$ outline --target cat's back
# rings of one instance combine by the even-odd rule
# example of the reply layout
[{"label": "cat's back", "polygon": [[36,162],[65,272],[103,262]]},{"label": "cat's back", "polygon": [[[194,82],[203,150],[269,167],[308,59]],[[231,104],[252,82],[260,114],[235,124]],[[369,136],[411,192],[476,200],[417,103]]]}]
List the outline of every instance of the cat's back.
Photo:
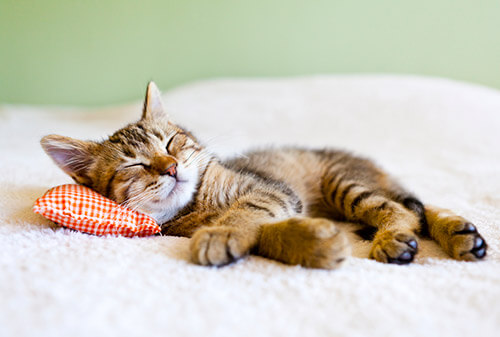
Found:
[{"label": "cat's back", "polygon": [[286,177],[293,177],[293,179],[307,179],[308,176],[320,174],[326,169],[337,163],[340,165],[358,166],[370,161],[354,156],[348,152],[331,148],[321,149],[312,149],[296,147],[273,147],[269,148],[252,150],[245,153],[241,156],[224,161],[225,166],[234,170],[244,172],[249,171],[264,176],[273,178],[277,180],[291,180]]},{"label": "cat's back", "polygon": [[295,147],[268,147],[270,148],[255,149],[247,151],[243,155],[223,161],[225,166],[235,170],[247,171],[248,170],[255,172],[270,174],[277,177],[281,177],[283,173],[293,169],[296,174],[307,167],[308,173],[312,164],[317,164],[328,158],[332,159],[346,154],[346,152],[331,149],[323,150],[311,149]]},{"label": "cat's back", "polygon": [[353,179],[362,178],[367,183],[376,183],[381,173],[377,166],[367,159],[353,155],[346,151],[331,148],[319,149],[312,149],[293,147],[272,148],[252,150],[239,157],[226,160],[223,164],[232,170],[255,175],[263,179],[270,179],[286,183],[304,200],[314,200],[320,195],[321,187],[327,177],[331,177],[333,173],[340,173]]},{"label": "cat's back", "polygon": [[326,168],[331,165],[334,160],[338,160],[347,155],[347,153],[342,151],[330,149],[326,150],[317,150],[301,148],[287,147],[281,148],[272,148],[252,150],[239,157],[230,159],[225,161],[224,165],[229,168],[239,172],[252,174],[264,180],[272,180],[284,182],[296,191],[303,199],[320,189],[321,178],[324,174]]}]

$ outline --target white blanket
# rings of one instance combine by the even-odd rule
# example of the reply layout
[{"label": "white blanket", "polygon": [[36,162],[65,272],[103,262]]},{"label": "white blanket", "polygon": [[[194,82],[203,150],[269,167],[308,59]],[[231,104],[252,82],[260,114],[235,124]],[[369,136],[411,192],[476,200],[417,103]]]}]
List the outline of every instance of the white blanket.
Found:
[{"label": "white blanket", "polygon": [[248,146],[271,144],[289,144],[343,147],[371,157],[391,172],[426,202],[452,209],[474,222],[489,244],[488,260],[476,263],[459,262],[449,259],[434,242],[423,241],[415,263],[405,266],[381,264],[367,258],[369,242],[356,243],[353,257],[338,271],[325,271],[286,266],[277,262],[253,256],[223,268],[200,267],[189,263],[188,239],[173,237],[126,238],[92,236],[61,228],[32,213],[31,207],[35,199],[51,186],[71,182],[44,154],[38,142],[43,135],[54,133],[89,139],[97,139],[140,117],[140,104],[100,109],[79,109],[15,106],[0,106],[0,336],[382,336],[500,336],[500,91],[441,79],[386,76],[324,76],[291,79],[255,79],[207,81],[182,87],[164,94],[165,104],[172,118],[193,131],[213,149],[223,155],[239,153]]}]

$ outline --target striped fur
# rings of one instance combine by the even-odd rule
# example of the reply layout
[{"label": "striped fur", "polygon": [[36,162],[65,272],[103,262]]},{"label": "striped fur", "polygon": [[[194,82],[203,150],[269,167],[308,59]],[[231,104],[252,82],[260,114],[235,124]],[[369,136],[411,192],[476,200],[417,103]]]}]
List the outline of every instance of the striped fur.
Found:
[{"label": "striped fur", "polygon": [[478,260],[486,255],[486,243],[471,223],[449,211],[425,205],[369,160],[341,151],[331,149],[313,150],[294,148],[267,149],[247,153],[245,157],[222,161],[205,149],[192,134],[169,121],[162,108],[160,94],[154,84],[149,84],[141,120],[124,127],[102,142],[86,142],[55,135],[42,138],[42,146],[55,162],[77,182],[90,187],[116,201],[149,214],[156,218],[162,225],[164,234],[191,237],[192,261],[204,265],[225,265],[251,252],[291,264],[300,264],[308,267],[332,269],[338,267],[349,254],[350,248],[345,236],[335,225],[336,221],[353,222],[374,230],[373,245],[369,255],[377,261],[404,264],[411,262],[418,250],[418,234],[429,236],[437,241],[451,257],[463,260]]}]

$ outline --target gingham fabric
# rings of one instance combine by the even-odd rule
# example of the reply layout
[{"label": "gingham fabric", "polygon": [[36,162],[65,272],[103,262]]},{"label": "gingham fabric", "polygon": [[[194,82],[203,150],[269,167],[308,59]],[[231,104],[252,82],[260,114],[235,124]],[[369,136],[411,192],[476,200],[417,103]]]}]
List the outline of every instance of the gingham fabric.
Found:
[{"label": "gingham fabric", "polygon": [[83,232],[98,235],[114,234],[128,237],[137,236],[146,236],[154,234],[160,231],[160,228],[153,218],[145,214],[134,211],[122,206],[111,200],[86,187],[74,184],[68,184],[55,187],[46,192],[43,196],[36,200],[33,211],[63,226]]}]

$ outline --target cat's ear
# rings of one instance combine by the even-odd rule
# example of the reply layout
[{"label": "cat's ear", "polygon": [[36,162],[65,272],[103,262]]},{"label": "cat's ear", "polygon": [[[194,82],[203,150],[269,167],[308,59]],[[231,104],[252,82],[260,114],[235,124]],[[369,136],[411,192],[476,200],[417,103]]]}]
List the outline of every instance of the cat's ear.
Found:
[{"label": "cat's ear", "polygon": [[90,186],[91,184],[91,180],[88,174],[91,167],[95,160],[95,155],[93,154],[98,144],[96,143],[78,140],[68,137],[56,135],[49,135],[42,138],[40,143],[43,149],[62,170],[73,178],[78,183]]},{"label": "cat's ear", "polygon": [[167,118],[167,114],[164,110],[162,102],[161,93],[155,83],[151,81],[147,87],[142,116],[142,119],[148,119],[152,120],[165,119]]}]

